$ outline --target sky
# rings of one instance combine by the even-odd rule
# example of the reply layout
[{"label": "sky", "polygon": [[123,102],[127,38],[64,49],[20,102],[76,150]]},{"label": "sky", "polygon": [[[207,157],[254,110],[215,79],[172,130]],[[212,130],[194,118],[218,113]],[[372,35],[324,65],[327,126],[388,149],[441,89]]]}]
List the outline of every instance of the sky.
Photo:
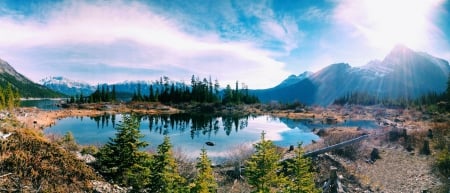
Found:
[{"label": "sky", "polygon": [[317,71],[330,64],[344,62],[354,66],[362,66],[375,59],[382,60],[396,44],[401,44],[417,51],[422,51],[446,60],[450,60],[450,0],[257,0],[253,1],[231,0],[151,0],[147,1],[91,0],[48,1],[42,0],[0,0],[0,58],[6,61],[19,72],[36,82],[45,77],[52,76],[62,76],[74,80],[87,82],[95,85],[99,83],[113,83],[137,80],[156,80],[163,76],[168,76],[171,80],[189,82],[192,75],[217,79],[224,88],[226,84],[245,83],[250,89],[269,88],[275,86],[292,74],[298,75],[305,71]]}]

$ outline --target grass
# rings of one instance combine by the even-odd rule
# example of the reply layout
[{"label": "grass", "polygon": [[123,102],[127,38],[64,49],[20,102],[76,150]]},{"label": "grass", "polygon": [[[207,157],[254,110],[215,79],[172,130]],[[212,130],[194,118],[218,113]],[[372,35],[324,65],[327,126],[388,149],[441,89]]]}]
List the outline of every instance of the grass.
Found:
[{"label": "grass", "polygon": [[0,154],[0,175],[8,174],[0,180],[0,192],[90,192],[92,189],[91,180],[100,180],[101,178],[96,174],[94,170],[83,162],[79,160],[72,154],[55,144],[47,141],[40,132],[32,129],[18,129],[6,131],[15,133],[6,140],[1,141]]}]

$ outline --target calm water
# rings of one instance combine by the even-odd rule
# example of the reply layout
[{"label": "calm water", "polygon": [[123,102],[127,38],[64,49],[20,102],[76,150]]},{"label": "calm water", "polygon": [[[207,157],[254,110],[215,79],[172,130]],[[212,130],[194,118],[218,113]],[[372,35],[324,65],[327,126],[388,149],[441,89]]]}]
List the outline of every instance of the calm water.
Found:
[{"label": "calm water", "polygon": [[[157,145],[162,143],[164,135],[168,135],[175,149],[182,151],[192,158],[198,157],[201,148],[206,148],[209,156],[215,159],[226,157],[234,149],[242,145],[250,146],[259,140],[262,131],[266,132],[266,139],[272,140],[276,145],[286,147],[302,142],[307,145],[313,140],[320,138],[311,131],[314,126],[301,120],[295,120],[283,118],[277,118],[269,116],[243,117],[216,117],[205,115],[174,114],[176,115],[156,116],[141,116],[140,131],[145,137],[142,139],[150,143],[149,149],[155,149]],[[113,138],[116,132],[115,128],[122,121],[122,115],[107,115],[95,117],[72,117],[59,120],[54,126],[45,130],[45,134],[52,134],[63,135],[69,131],[73,133],[77,143],[84,145],[92,144],[97,145],[101,145],[107,142],[111,136]],[[376,122],[370,121],[359,121],[355,122],[347,122],[348,125],[355,126],[360,126],[367,128]],[[209,141],[213,142],[216,146],[208,146],[204,144]],[[331,125],[320,126],[323,127]]]},{"label": "calm water", "polygon": [[56,110],[61,109],[59,108],[61,107],[57,106],[60,102],[60,99],[32,99],[34,100],[28,99],[30,100],[21,100],[20,105],[22,107],[36,107],[43,110]]},{"label": "calm water", "polygon": [[[149,148],[153,148],[162,143],[164,134],[169,136],[175,149],[179,149],[194,157],[198,156],[202,147],[205,147],[208,151],[208,155],[212,157],[222,157],[237,147],[243,145],[250,145],[258,141],[262,131],[266,132],[266,138],[273,141],[276,145],[283,146],[295,145],[298,141],[308,145],[313,140],[317,140],[318,136],[311,132],[311,128],[303,127],[290,128],[284,123],[280,119],[268,116],[248,117],[213,117],[205,115],[198,115],[194,116],[185,114],[176,114],[178,115],[156,116],[141,116],[140,131],[145,137],[142,139],[150,143]],[[59,120],[55,125],[45,130],[45,134],[52,134],[63,135],[69,131],[73,133],[77,143],[85,145],[90,144],[101,145],[107,142],[110,137],[114,137],[116,131],[115,129],[122,119],[122,115],[106,115],[108,116],[90,117],[72,117]],[[216,146],[208,146],[204,144],[209,141],[213,142]]]}]

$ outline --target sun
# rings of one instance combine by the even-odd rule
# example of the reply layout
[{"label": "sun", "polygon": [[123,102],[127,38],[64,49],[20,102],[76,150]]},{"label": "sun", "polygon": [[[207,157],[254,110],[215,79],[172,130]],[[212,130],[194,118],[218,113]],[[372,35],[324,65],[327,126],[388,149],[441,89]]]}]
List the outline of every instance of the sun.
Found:
[{"label": "sun", "polygon": [[365,36],[371,46],[384,49],[390,49],[397,44],[401,44],[411,48],[419,48],[427,44],[428,38],[434,29],[432,19],[433,10],[444,0],[363,0],[359,1],[350,1],[340,10],[348,12],[343,14],[345,19],[353,25],[359,32]]}]

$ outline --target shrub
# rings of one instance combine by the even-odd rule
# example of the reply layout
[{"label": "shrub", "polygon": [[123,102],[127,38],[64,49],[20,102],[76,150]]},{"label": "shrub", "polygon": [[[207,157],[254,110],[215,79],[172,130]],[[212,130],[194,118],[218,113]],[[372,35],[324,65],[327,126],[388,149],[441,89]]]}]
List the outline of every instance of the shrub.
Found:
[{"label": "shrub", "polygon": [[79,152],[83,155],[87,154],[92,155],[96,155],[94,154],[98,153],[98,148],[96,146],[92,145],[90,145],[82,147],[81,152]]},{"label": "shrub", "polygon": [[450,177],[450,153],[449,149],[446,148],[437,154],[437,156],[436,165],[439,170],[446,178]]},{"label": "shrub", "polygon": [[34,130],[24,129],[18,129],[8,140],[2,141],[0,149],[0,171],[3,173],[12,173],[12,175],[5,177],[0,185],[0,190],[8,192],[76,192],[87,192],[91,191],[89,180],[98,180],[100,179],[91,168],[82,161],[78,160],[75,156],[60,148],[55,143],[50,143]]}]

